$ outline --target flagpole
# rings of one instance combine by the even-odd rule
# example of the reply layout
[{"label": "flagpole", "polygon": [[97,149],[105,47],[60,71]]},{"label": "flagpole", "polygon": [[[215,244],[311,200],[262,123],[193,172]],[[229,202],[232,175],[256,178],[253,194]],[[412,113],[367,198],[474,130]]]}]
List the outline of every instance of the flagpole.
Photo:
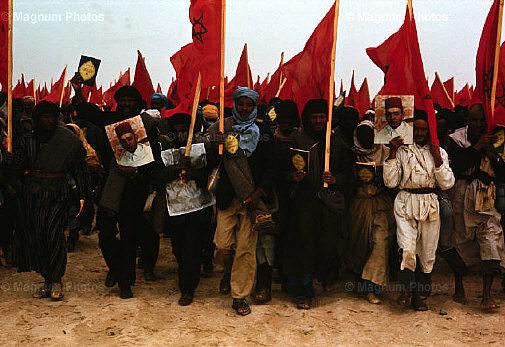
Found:
[{"label": "flagpole", "polygon": [[[220,106],[219,127],[219,131],[224,134],[224,79],[225,57],[225,39],[226,17],[226,0],[221,0],[221,23],[220,56],[220,71],[219,100]],[[223,153],[223,144],[219,144],[219,154],[222,155]]]},{"label": "flagpole", "polygon": [[[336,49],[338,30],[339,4],[339,0],[335,0],[334,4],[335,8],[333,28],[333,38],[331,55],[330,59],[330,72],[328,88],[328,117],[326,129],[325,155],[324,170],[325,172],[329,172],[330,168],[330,145],[332,129],[333,104],[334,94],[334,79],[335,67]],[[323,185],[324,188],[328,188],[328,184],[325,182]]]},{"label": "flagpole", "polygon": [[503,17],[503,12],[504,0],[500,0],[499,3],[497,32],[496,41],[494,61],[493,76],[491,94],[491,115],[490,120],[491,124],[488,125],[488,129],[489,128],[494,125],[495,102],[496,98],[496,92],[497,82],[499,69],[499,65],[501,42],[502,27]]},{"label": "flagpole", "polygon": [[283,78],[282,69],[284,62],[284,52],[281,52],[281,58],[279,66],[280,72],[280,76],[279,85],[280,87],[283,81]]},{"label": "flagpole", "polygon": [[448,93],[445,87],[445,86],[439,76],[438,72],[435,72],[435,78],[439,80],[440,84],[442,85],[445,96],[449,99],[451,103],[451,107],[454,108],[454,106],[455,106],[453,101],[452,98],[450,98]]},{"label": "flagpole", "polygon": [[13,128],[12,124],[13,120],[12,113],[13,110],[12,105],[12,83],[13,61],[13,0],[9,0],[8,7],[8,40],[8,55],[7,88],[7,151],[12,154],[13,148]]},{"label": "flagpole", "polygon": [[413,11],[412,0],[408,0],[408,4],[407,4],[409,12],[410,19],[412,19]]},{"label": "flagpole", "polygon": [[59,106],[61,109],[66,87],[64,83],[64,82],[66,78],[67,69],[67,65],[65,65],[63,78],[62,81],[62,90],[60,98]]},{"label": "flagpole", "polygon": [[196,87],[192,108],[190,128],[189,129],[187,143],[185,149],[185,157],[189,157],[192,145],[195,124],[198,105],[200,99],[201,87],[201,75],[199,71]]}]

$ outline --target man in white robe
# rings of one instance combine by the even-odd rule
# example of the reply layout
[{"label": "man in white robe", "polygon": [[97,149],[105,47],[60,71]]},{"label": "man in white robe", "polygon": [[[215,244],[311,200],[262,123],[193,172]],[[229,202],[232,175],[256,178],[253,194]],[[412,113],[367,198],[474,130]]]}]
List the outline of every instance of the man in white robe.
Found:
[{"label": "man in white robe", "polygon": [[388,158],[384,163],[383,177],[385,185],[390,188],[400,188],[394,203],[394,213],[397,225],[397,240],[402,259],[400,267],[400,281],[404,290],[399,300],[403,305],[409,302],[416,310],[425,311],[427,307],[425,300],[431,289],[431,273],[435,260],[440,228],[439,204],[436,192],[438,188],[444,190],[450,189],[454,184],[454,175],[449,165],[447,152],[437,145],[429,143],[429,132],[428,123],[425,117],[419,115],[414,124],[414,144],[403,146],[403,140],[397,137],[390,142],[390,153]]}]

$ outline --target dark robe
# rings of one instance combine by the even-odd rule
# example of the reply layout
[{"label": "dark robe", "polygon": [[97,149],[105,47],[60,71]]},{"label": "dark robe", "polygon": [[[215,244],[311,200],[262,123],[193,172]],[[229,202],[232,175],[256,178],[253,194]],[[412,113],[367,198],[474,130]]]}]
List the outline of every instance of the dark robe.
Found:
[{"label": "dark robe", "polygon": [[[295,148],[311,151],[309,175],[294,187],[291,197],[289,224],[284,237],[284,274],[291,277],[302,278],[309,274],[326,284],[330,284],[335,281],[339,270],[343,245],[343,239],[346,235],[345,206],[339,211],[332,210],[318,197],[323,187],[322,176],[324,165],[324,141],[318,142],[304,132],[295,136]],[[352,184],[354,157],[352,150],[346,145],[340,132],[336,128],[331,139],[331,150],[330,171],[336,178],[337,183],[328,188],[345,202],[350,194],[349,188]]]},{"label": "dark robe", "polygon": [[[88,192],[89,178],[85,160],[86,152],[80,140],[70,131],[62,127],[58,127],[47,143],[42,143],[33,132],[21,137],[14,154],[14,165],[20,176],[22,186],[18,192],[19,204],[19,217],[20,227],[17,236],[17,259],[18,271],[37,271],[48,281],[53,283],[59,282],[65,273],[67,257],[64,232],[68,222],[68,210],[75,194],[82,197]],[[54,177],[40,177],[47,175]]]}]

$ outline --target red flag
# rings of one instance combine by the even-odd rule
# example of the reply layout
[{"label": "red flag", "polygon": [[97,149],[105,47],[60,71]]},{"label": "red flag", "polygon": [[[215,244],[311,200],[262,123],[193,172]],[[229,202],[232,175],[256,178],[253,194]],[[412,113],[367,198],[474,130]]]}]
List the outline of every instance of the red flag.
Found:
[{"label": "red flag", "polygon": [[[495,119],[492,119],[491,108],[491,93],[494,68],[494,62],[497,40],[497,31],[499,20],[499,6],[500,0],[495,0],[490,9],[483,28],[476,57],[476,85],[472,103],[482,102],[487,121],[489,131],[494,128],[497,116],[503,119],[504,116],[495,113]],[[498,83],[497,85],[497,95],[495,107],[499,104],[498,95]]]},{"label": "red flag", "polygon": [[248,61],[248,55],[247,44],[244,45],[236,70],[235,77],[226,85],[225,92],[225,103],[226,107],[233,107],[233,100],[232,95],[239,86],[247,87],[251,89],[252,87],[252,76],[250,68]]},{"label": "red flag", "polygon": [[254,85],[254,90],[259,93],[260,93],[261,88],[261,84],[260,77],[261,76],[257,75],[257,80]]},{"label": "red flag", "polygon": [[351,80],[351,84],[350,88],[349,93],[345,100],[345,105],[351,107],[358,109],[357,105],[359,97],[358,92],[355,85],[354,78],[354,71],[353,71]]},{"label": "red flag", "polygon": [[472,97],[470,93],[470,90],[467,83],[455,96],[455,104],[465,107],[470,106],[470,103],[472,99]]},{"label": "red flag", "polygon": [[286,77],[286,82],[282,90],[280,97],[284,99],[290,98],[296,102],[301,111],[308,100],[315,98],[328,98],[329,75],[331,60],[331,56],[334,28],[335,4],[333,4],[306,43],[303,51],[298,54],[285,64],[284,63],[283,71]]},{"label": "red flag", "polygon": [[431,92],[433,103],[438,104],[441,108],[453,110],[454,106],[452,100],[449,95],[447,91],[438,74],[439,73],[435,73],[435,78],[431,87]]},{"label": "red flag", "polygon": [[12,99],[16,99],[23,98],[26,94],[26,86],[24,82],[24,78],[23,77],[21,81],[18,80],[18,83],[13,87],[12,94]]},{"label": "red flag", "polygon": [[221,16],[222,0],[191,0],[189,11],[189,18],[192,25],[192,34],[193,42],[184,46],[170,58],[176,73],[177,86],[176,91],[177,96],[171,100],[177,99],[179,105],[174,109],[165,111],[163,117],[167,117],[177,112],[183,112],[190,113],[193,93],[199,71],[202,78],[201,84],[202,90],[206,90],[210,86],[218,86],[220,74],[221,42]]},{"label": "red flag", "polygon": [[42,87],[41,89],[40,84],[38,88],[37,101],[43,100],[45,96],[47,96],[49,94],[46,83],[44,83],[44,87]]},{"label": "red flag", "polygon": [[162,90],[160,83],[157,84],[156,93],[162,94],[163,93]]},{"label": "red flag", "polygon": [[449,96],[454,103],[455,99],[455,86],[454,77],[453,77],[443,82],[443,84]]},{"label": "red flag", "polygon": [[358,109],[360,116],[362,116],[370,109],[371,105],[370,96],[367,78],[365,78],[358,92],[358,97],[356,107]]},{"label": "red flag", "polygon": [[283,54],[281,54],[281,59],[278,67],[271,77],[269,81],[263,89],[261,98],[262,102],[267,103],[273,98],[278,95],[281,89],[281,85],[283,88],[283,83],[285,80],[285,75],[283,72],[283,68],[284,64],[283,59]]},{"label": "red flag", "polygon": [[472,84],[469,89],[470,95],[473,99],[474,91],[474,87]]},{"label": "red flag", "polygon": [[113,110],[115,110],[116,105],[117,105],[115,100],[114,99],[114,95],[118,89],[125,85],[130,85],[130,68],[128,68],[125,72],[125,73],[121,75],[116,83],[103,93],[103,102]]},{"label": "red flag", "polygon": [[27,86],[26,91],[26,96],[30,96],[31,97],[36,98],[35,89],[35,83],[34,79],[31,79]]},{"label": "red flag", "polygon": [[154,89],[149,73],[145,64],[145,59],[142,55],[140,51],[137,51],[138,55],[137,60],[135,72],[134,79],[132,86],[137,88],[142,96],[143,100],[148,103],[150,102],[151,98],[154,93]]},{"label": "red flag", "polygon": [[62,102],[62,98],[64,97],[65,87],[65,80],[67,68],[65,65],[65,67],[61,74],[59,79],[56,81],[51,89],[51,92],[43,98],[43,100],[50,101],[58,105]]},{"label": "red flag", "polygon": [[170,85],[167,93],[167,97],[174,105],[174,106],[179,104],[180,100],[178,99],[177,90],[177,80],[172,77],[172,81]]},{"label": "red flag", "polygon": [[4,1],[0,1],[0,65],[0,82],[2,91],[7,92],[8,76],[8,46],[8,36],[9,14],[10,14],[9,7],[9,1],[2,0]]},{"label": "red flag", "polygon": [[378,95],[414,95],[414,102],[416,108],[423,110],[427,113],[430,130],[431,140],[434,144],[438,144],[435,112],[428,84],[425,76],[423,63],[419,45],[414,13],[409,11],[409,7],[407,6],[404,22],[398,31],[392,35],[383,43],[379,46],[374,48],[368,48],[366,51],[371,60],[385,73],[385,82]]},{"label": "red flag", "polygon": [[66,86],[64,91],[64,95],[62,100],[62,104],[64,105],[68,105],[71,101],[71,100],[70,96],[72,91],[72,87],[70,81],[69,81]]},{"label": "red flag", "polygon": [[100,106],[103,104],[103,97],[102,90],[102,86],[98,89],[96,89],[96,85],[91,92],[90,99],[89,97],[89,102]]}]

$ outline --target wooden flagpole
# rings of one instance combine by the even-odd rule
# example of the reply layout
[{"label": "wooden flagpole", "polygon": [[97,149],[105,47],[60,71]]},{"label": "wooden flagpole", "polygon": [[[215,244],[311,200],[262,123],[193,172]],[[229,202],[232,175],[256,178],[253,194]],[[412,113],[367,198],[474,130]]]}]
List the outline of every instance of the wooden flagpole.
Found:
[{"label": "wooden flagpole", "polygon": [[36,86],[36,83],[34,78],[33,81],[33,91],[34,103],[37,104]]},{"label": "wooden flagpole", "polygon": [[[221,23],[220,56],[220,71],[219,100],[220,106],[219,127],[219,131],[224,134],[224,80],[225,58],[225,39],[226,17],[226,0],[222,0],[221,9]],[[222,155],[223,153],[223,144],[219,144],[219,154]]]},{"label": "wooden flagpole", "polygon": [[410,19],[412,19],[413,11],[412,0],[408,0],[408,4],[407,4],[409,12]]},{"label": "wooden flagpole", "polygon": [[187,143],[185,149],[185,157],[189,157],[190,155],[192,144],[195,124],[197,111],[200,98],[201,90],[201,75],[199,71],[194,98],[192,108],[190,128],[189,129]]},{"label": "wooden flagpole", "polygon": [[8,32],[7,36],[8,46],[8,51],[7,92],[7,151],[12,153],[13,149],[13,124],[12,126],[13,119],[12,110],[13,112],[12,103],[12,83],[13,61],[13,0],[9,0],[8,11]]},{"label": "wooden flagpole", "polygon": [[491,94],[491,115],[490,119],[492,123],[488,125],[488,128],[494,124],[495,103],[496,97],[496,91],[497,83],[499,68],[500,52],[501,44],[502,24],[503,20],[503,12],[504,0],[500,0],[499,2],[497,31],[495,49],[493,75]]},{"label": "wooden flagpole", "polygon": [[[330,167],[330,145],[332,129],[333,102],[334,96],[334,76],[335,70],[336,48],[338,32],[339,3],[339,0],[335,0],[334,4],[335,8],[333,28],[333,36],[332,49],[330,59],[330,75],[328,87],[328,117],[326,129],[326,139],[325,154],[324,171],[329,173]],[[324,182],[323,187],[327,189],[328,184]]]},{"label": "wooden flagpole", "polygon": [[67,70],[67,65],[65,65],[63,78],[62,83],[63,86],[62,91],[60,97],[59,107],[62,107],[62,104],[65,93],[66,86],[64,82],[66,78]]},{"label": "wooden flagpole", "polygon": [[284,62],[284,52],[281,52],[281,58],[279,66],[280,72],[279,79],[280,77],[279,83],[279,87],[277,92],[276,93],[275,97],[279,97],[279,96],[284,85],[287,79],[288,78],[284,78],[282,71],[282,69]]},{"label": "wooden flagpole", "polygon": [[454,108],[455,105],[454,104],[453,100],[449,95],[445,87],[445,86],[439,76],[438,72],[435,72],[435,78],[438,79],[441,84],[443,88],[444,93],[448,99],[449,99],[451,103],[451,107]]}]

